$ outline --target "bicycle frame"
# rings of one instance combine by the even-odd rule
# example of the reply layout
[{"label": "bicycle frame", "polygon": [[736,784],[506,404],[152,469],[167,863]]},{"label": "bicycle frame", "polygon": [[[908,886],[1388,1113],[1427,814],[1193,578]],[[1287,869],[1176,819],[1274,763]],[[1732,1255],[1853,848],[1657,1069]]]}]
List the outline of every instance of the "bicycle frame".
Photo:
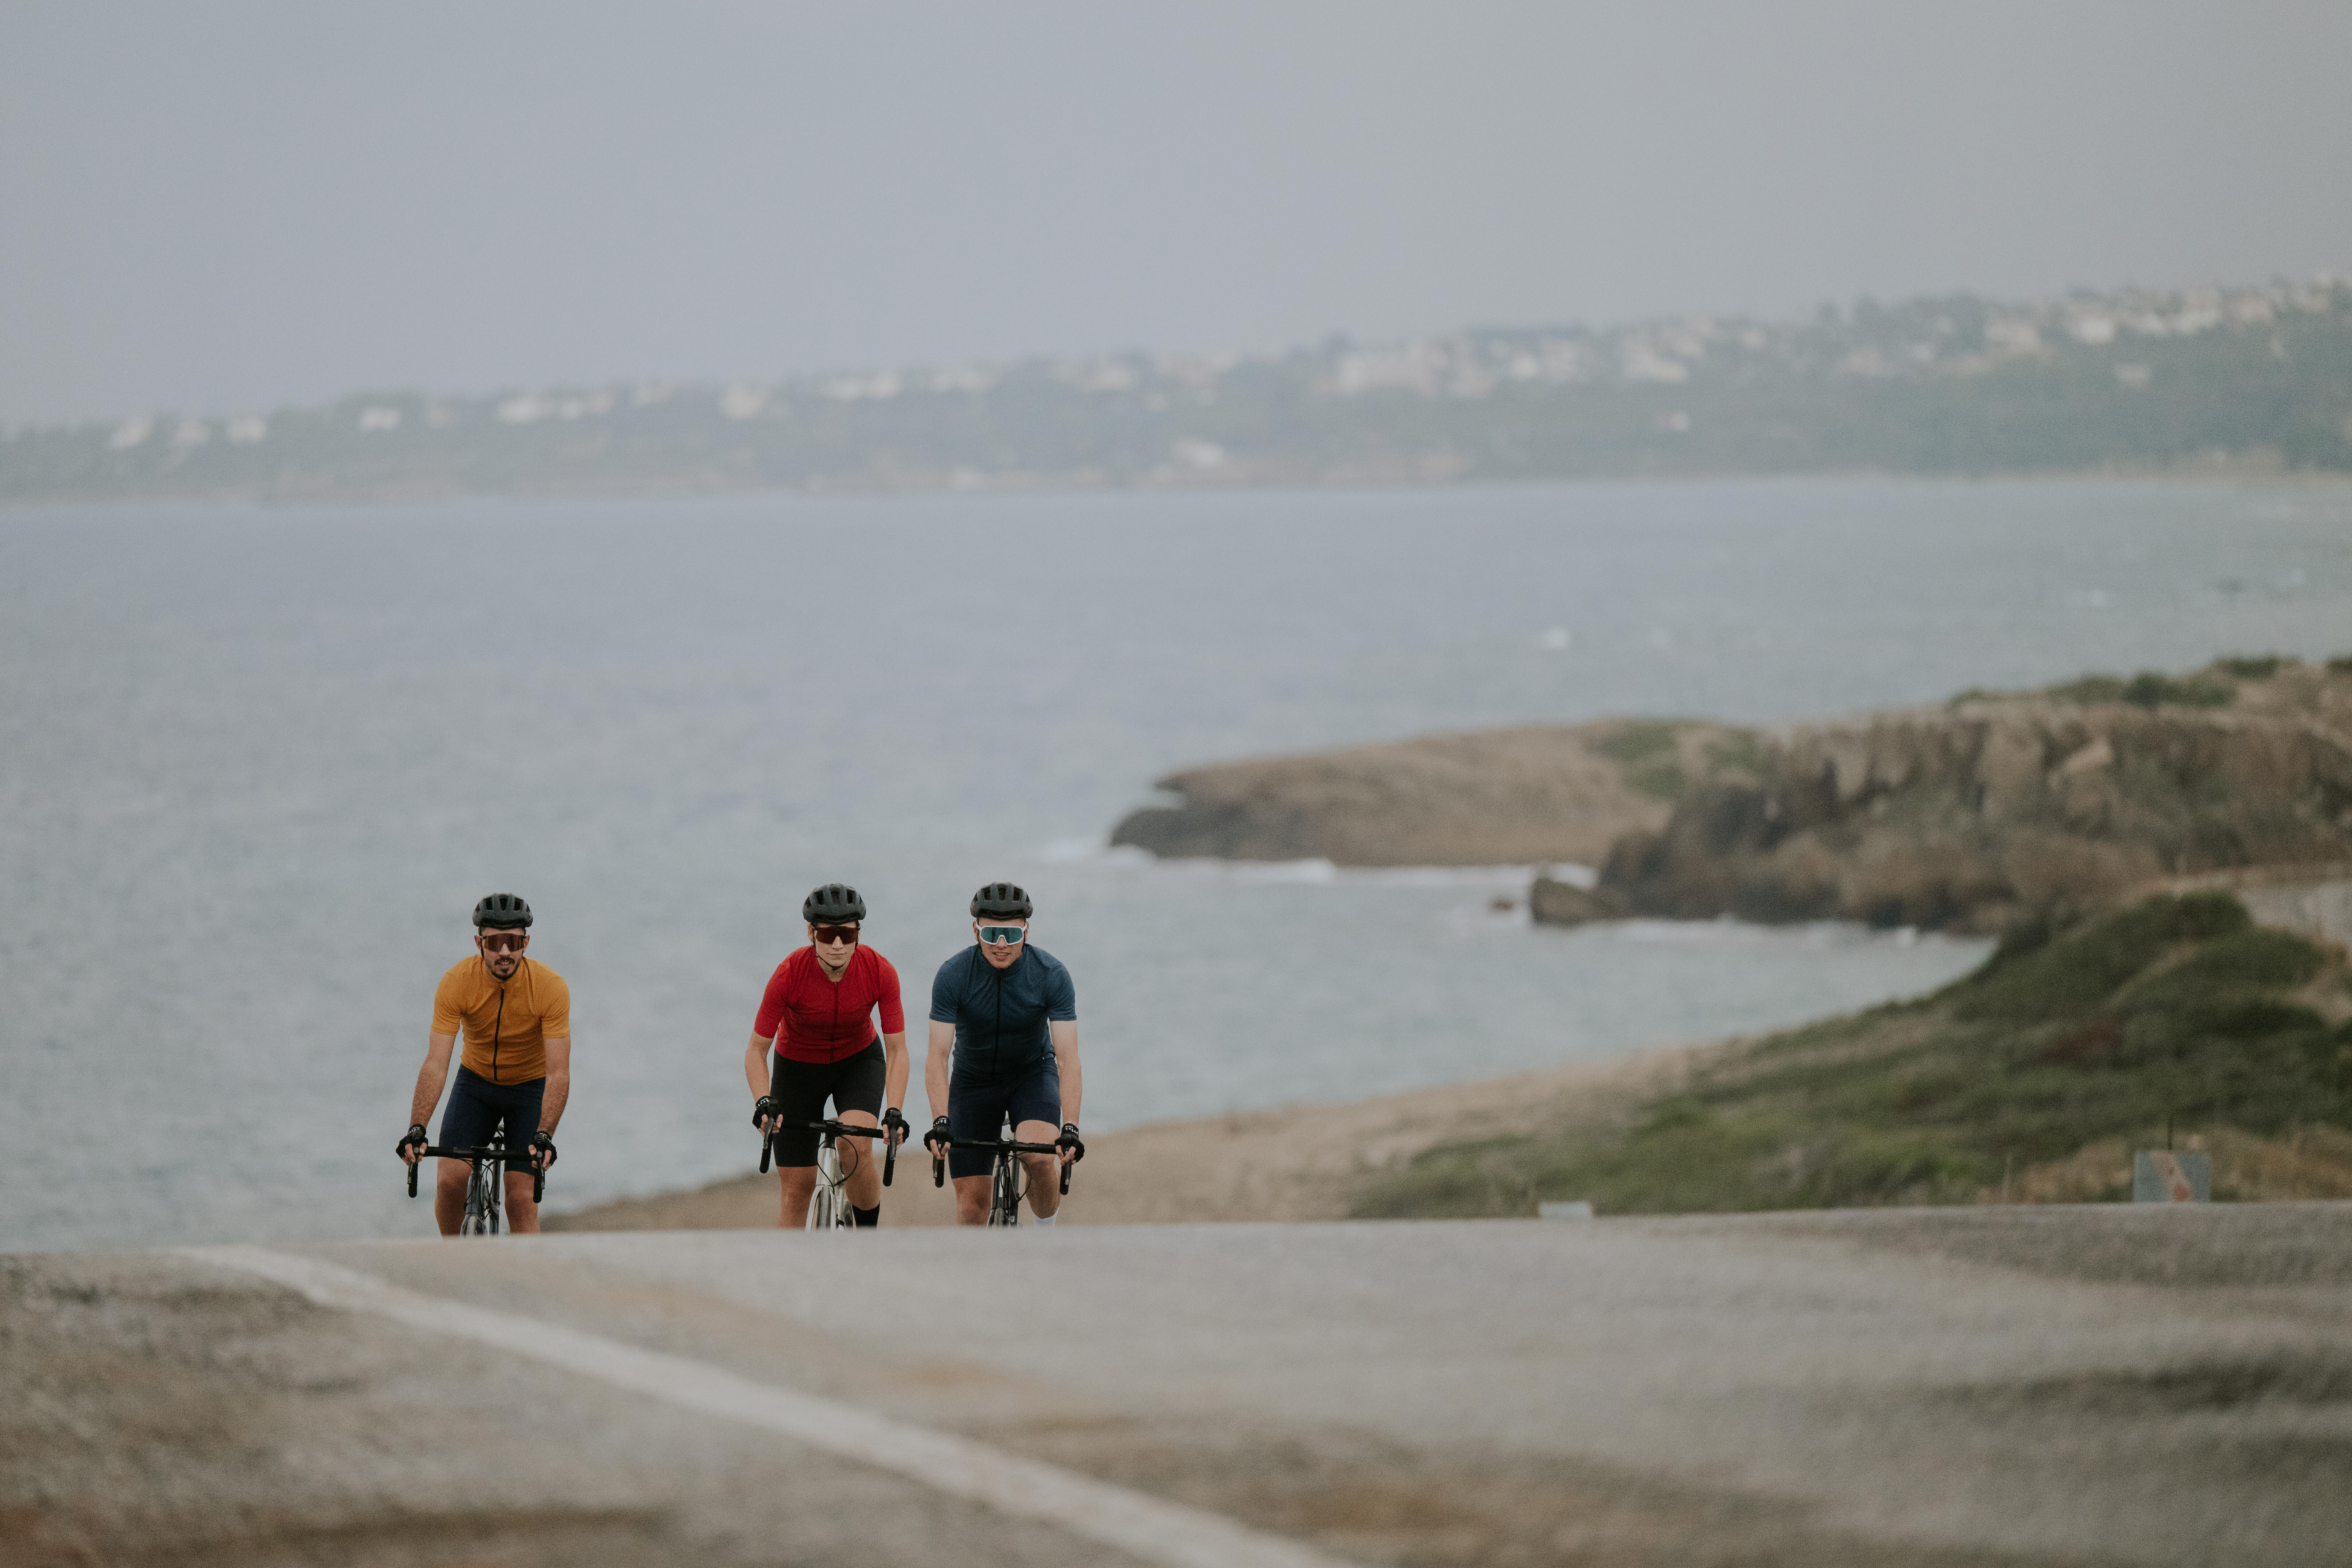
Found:
[{"label": "bicycle frame", "polygon": [[504,1228],[500,1193],[504,1163],[502,1159],[486,1159],[471,1163],[465,1208],[459,1229],[461,1235],[497,1235]]},{"label": "bicycle frame", "polygon": [[1019,1226],[1020,1202],[1025,1194],[1025,1173],[1017,1153],[1010,1148],[998,1151],[992,1171],[992,1204],[988,1226],[1008,1227]]},{"label": "bicycle frame", "polygon": [[835,1135],[828,1131],[820,1133],[816,1169],[818,1180],[811,1194],[805,1228],[812,1230],[852,1229],[856,1223],[843,1188],[846,1177],[842,1166]]}]

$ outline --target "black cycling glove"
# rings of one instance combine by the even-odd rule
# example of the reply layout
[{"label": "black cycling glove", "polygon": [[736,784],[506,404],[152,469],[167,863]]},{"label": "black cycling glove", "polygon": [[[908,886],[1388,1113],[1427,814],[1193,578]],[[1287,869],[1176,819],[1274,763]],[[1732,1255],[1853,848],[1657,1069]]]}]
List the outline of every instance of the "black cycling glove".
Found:
[{"label": "black cycling glove", "polygon": [[538,1169],[543,1171],[552,1166],[558,1157],[556,1147],[549,1131],[542,1130],[534,1134],[531,1142],[532,1149],[543,1152],[543,1158],[538,1163]]},{"label": "black cycling glove", "polygon": [[1079,1130],[1076,1122],[1066,1122],[1062,1125],[1060,1135],[1055,1141],[1055,1148],[1072,1150],[1072,1163],[1084,1159],[1086,1147],[1079,1135]]},{"label": "black cycling glove", "polygon": [[395,1146],[395,1152],[404,1158],[408,1149],[412,1144],[422,1148],[429,1144],[429,1139],[425,1126],[420,1123],[412,1125]]},{"label": "black cycling glove", "polygon": [[765,1120],[779,1113],[778,1104],[772,1096],[762,1094],[756,1101],[752,1116],[752,1126],[759,1129]]},{"label": "black cycling glove", "polygon": [[931,1130],[924,1135],[923,1143],[936,1158],[943,1153],[950,1142],[949,1134],[950,1119],[944,1115],[935,1117]]},{"label": "black cycling glove", "polygon": [[881,1119],[881,1126],[885,1132],[887,1142],[903,1142],[908,1131],[908,1124],[898,1107],[887,1108]]}]

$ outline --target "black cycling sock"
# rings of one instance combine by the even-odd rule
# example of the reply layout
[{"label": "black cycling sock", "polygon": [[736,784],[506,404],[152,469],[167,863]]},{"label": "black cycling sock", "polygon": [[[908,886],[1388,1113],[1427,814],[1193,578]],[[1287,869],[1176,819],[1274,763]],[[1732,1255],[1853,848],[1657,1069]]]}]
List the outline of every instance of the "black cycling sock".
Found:
[{"label": "black cycling sock", "polygon": [[852,1210],[856,1226],[859,1228],[878,1226],[880,1207],[878,1204],[871,1208],[863,1208],[853,1205]]}]

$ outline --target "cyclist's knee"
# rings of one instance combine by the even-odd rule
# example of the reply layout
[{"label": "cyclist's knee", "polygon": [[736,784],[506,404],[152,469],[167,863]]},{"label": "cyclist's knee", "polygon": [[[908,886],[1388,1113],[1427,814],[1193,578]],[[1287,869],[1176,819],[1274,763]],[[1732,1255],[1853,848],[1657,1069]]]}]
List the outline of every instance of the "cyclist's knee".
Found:
[{"label": "cyclist's knee", "polygon": [[451,1192],[463,1193],[471,1173],[464,1161],[450,1159],[442,1159],[437,1162],[438,1168],[436,1173],[436,1184],[439,1189]]}]

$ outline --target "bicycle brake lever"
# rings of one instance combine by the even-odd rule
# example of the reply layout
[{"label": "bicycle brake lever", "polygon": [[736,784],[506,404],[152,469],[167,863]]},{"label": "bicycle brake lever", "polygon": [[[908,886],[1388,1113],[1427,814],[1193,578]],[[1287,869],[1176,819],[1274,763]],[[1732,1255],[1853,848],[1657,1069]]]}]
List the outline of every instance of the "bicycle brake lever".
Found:
[{"label": "bicycle brake lever", "polygon": [[762,1149],[760,1165],[760,1173],[763,1174],[770,1171],[773,1132],[771,1129],[763,1133]]}]

